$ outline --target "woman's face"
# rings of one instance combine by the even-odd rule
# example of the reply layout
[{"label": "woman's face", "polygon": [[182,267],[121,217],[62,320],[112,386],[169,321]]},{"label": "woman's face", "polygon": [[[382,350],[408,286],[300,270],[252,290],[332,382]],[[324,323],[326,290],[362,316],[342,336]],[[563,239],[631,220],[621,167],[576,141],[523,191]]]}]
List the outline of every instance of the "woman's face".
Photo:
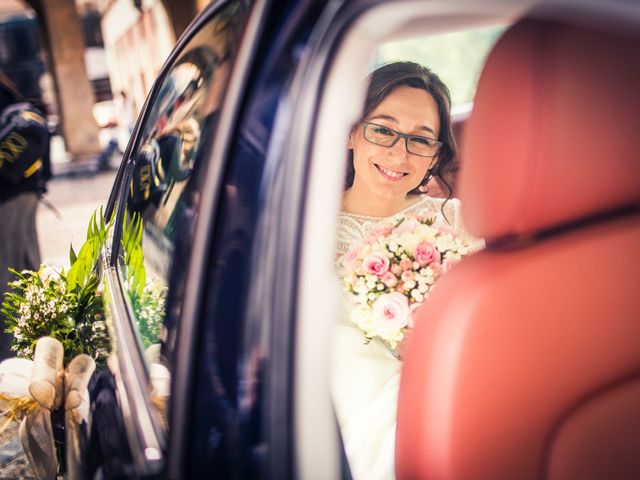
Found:
[{"label": "woman's face", "polygon": [[[371,143],[364,138],[364,126],[360,123],[352,132],[349,139],[349,148],[353,150],[355,176],[352,188],[359,189],[368,194],[391,200],[403,198],[421,183],[431,165],[435,161],[435,157],[423,157],[409,153],[406,149],[405,139],[399,139],[393,147],[385,147]],[[381,125],[402,133],[438,139],[440,124],[437,104],[432,95],[421,89],[404,86],[400,86],[391,91],[384,99],[364,120]]]}]

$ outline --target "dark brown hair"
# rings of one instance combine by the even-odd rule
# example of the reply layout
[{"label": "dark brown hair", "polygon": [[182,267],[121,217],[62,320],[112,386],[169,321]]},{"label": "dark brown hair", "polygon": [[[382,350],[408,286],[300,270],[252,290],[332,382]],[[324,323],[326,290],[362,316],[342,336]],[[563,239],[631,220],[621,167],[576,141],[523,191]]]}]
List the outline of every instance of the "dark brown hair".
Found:
[{"label": "dark brown hair", "polygon": [[[407,86],[423,90],[430,94],[437,103],[440,123],[440,129],[438,140],[444,144],[438,153],[436,161],[421,184],[426,184],[432,175],[439,178],[449,191],[449,198],[452,194],[452,188],[457,152],[457,147],[452,129],[451,114],[451,99],[449,90],[439,77],[426,67],[413,62],[396,62],[381,66],[369,75],[369,85],[366,96],[364,110],[362,118],[366,118],[395,88],[402,86]],[[345,188],[349,188],[353,183],[355,172],[353,161],[353,153],[350,149],[347,165]],[[408,193],[421,193],[417,188]]]}]

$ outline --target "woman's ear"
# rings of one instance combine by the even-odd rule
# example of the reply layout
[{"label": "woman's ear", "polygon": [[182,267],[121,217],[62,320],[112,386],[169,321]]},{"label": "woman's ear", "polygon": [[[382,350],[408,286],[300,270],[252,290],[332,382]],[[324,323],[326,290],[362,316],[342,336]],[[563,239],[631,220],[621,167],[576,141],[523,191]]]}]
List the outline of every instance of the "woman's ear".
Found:
[{"label": "woman's ear", "polygon": [[352,128],[349,134],[348,143],[348,149],[352,150],[353,148],[353,137],[355,132],[355,128],[356,127]]},{"label": "woman's ear", "polygon": [[428,173],[432,175],[435,170],[436,172],[436,168],[437,166],[440,153],[439,151],[433,158],[431,162],[427,171]]},{"label": "woman's ear", "polygon": [[432,178],[433,178],[433,174],[432,169],[433,163],[432,165],[427,171],[425,176],[422,181],[418,187],[418,190],[423,193],[428,193],[429,189],[428,185]]}]

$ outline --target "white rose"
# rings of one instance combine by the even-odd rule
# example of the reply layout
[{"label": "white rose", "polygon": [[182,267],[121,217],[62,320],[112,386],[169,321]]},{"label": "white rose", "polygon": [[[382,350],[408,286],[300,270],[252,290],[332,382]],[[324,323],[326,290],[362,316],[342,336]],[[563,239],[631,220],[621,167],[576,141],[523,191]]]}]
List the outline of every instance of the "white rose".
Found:
[{"label": "white rose", "polygon": [[452,237],[449,235],[442,234],[437,237],[435,241],[437,250],[441,252],[446,252],[444,251],[455,249],[455,243]]},{"label": "white rose", "polygon": [[369,305],[365,304],[361,304],[356,307],[351,311],[350,316],[350,320],[360,328],[366,331],[371,327],[372,321],[372,309]]},{"label": "white rose", "polygon": [[400,237],[400,242],[404,249],[404,250],[412,252],[414,251],[416,246],[420,243],[420,237],[412,233],[403,233]]},{"label": "white rose", "polygon": [[420,224],[417,228],[415,233],[423,240],[427,240],[432,241],[435,239],[437,231],[435,228],[429,226],[424,224]]},{"label": "white rose", "polygon": [[387,339],[390,334],[394,334],[408,325],[410,312],[408,300],[406,295],[396,292],[381,295],[373,304],[371,318],[373,330],[383,338]]}]

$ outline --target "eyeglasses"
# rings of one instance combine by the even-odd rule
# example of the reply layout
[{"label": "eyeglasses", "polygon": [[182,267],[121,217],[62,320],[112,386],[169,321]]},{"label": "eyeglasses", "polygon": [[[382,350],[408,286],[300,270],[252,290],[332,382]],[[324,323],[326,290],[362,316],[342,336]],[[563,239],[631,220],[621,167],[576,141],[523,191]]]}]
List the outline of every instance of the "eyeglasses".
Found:
[{"label": "eyeglasses", "polygon": [[361,122],[364,128],[364,138],[368,141],[374,144],[389,148],[394,146],[401,137],[405,139],[406,149],[409,153],[424,157],[432,157],[436,155],[444,143],[428,137],[419,136],[401,133],[385,126],[365,121]]}]

